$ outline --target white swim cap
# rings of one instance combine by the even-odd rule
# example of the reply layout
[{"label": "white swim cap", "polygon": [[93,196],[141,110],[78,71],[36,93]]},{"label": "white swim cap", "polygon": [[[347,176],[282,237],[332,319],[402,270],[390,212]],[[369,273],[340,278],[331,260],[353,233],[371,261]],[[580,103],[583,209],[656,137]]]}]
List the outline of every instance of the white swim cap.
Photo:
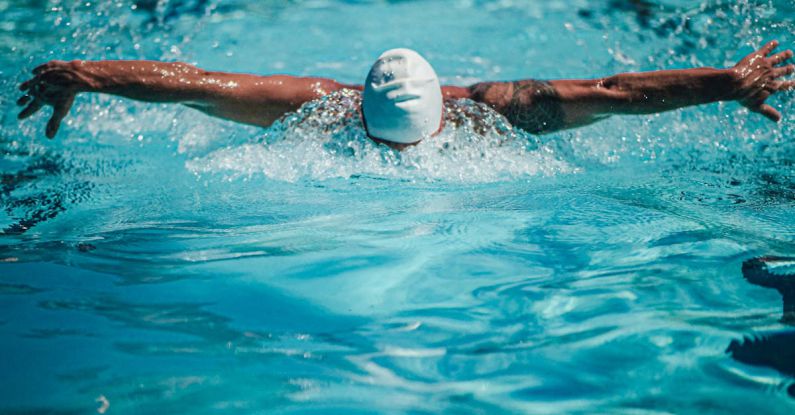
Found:
[{"label": "white swim cap", "polygon": [[367,132],[372,137],[396,143],[415,143],[435,133],[440,127],[442,119],[442,108],[443,104],[440,84],[435,72],[429,63],[415,51],[401,48],[384,52],[373,65],[367,77],[364,87],[362,109]]}]

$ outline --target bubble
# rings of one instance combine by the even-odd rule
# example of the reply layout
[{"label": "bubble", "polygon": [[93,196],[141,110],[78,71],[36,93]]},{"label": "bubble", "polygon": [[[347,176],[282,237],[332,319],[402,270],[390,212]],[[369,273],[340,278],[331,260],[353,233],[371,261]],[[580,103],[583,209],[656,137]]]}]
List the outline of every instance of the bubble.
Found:
[{"label": "bubble", "polygon": [[227,146],[206,156],[193,159],[187,163],[188,168],[198,174],[221,174],[232,177],[247,177],[257,175],[284,181],[317,180],[348,177],[359,175],[417,180],[443,180],[472,183],[519,179],[540,175],[552,175],[576,170],[531,136],[513,129],[505,118],[488,107],[465,99],[447,102],[445,116],[445,127],[441,133],[403,151],[398,151],[374,142],[367,137],[359,112],[362,97],[358,91],[342,90],[306,104],[296,112],[286,115],[262,135],[252,142]]}]

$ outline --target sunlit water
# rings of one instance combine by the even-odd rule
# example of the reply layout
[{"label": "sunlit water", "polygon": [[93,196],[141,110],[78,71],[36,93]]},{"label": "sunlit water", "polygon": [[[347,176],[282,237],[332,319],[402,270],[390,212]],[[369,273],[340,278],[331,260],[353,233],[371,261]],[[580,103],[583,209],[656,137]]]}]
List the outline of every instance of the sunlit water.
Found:
[{"label": "sunlit water", "polygon": [[425,55],[447,85],[496,79],[594,77],[625,71],[696,66],[729,66],[768,38],[792,46],[795,8],[790,1],[622,1],[280,2],[213,1],[33,2],[0,1],[1,183],[0,194],[0,408],[3,413],[454,413],[793,413],[795,401],[786,391],[794,381],[776,368],[743,364],[726,353],[731,341],[787,330],[780,322],[781,299],[777,292],[750,285],[739,272],[743,261],[762,255],[795,256],[793,105],[791,94],[771,100],[786,115],[778,127],[730,103],[645,117],[616,117],[583,129],[538,137],[511,130],[501,117],[470,101],[451,102],[442,135],[399,154],[367,141],[356,113],[357,93],[346,91],[309,104],[266,130],[215,120],[187,108],[134,103],[106,96],[81,96],[55,141],[42,138],[47,114],[16,122],[16,86],[35,65],[52,58],[143,58],[187,61],[214,70],[325,76],[360,84],[372,60],[388,47],[413,47]]}]

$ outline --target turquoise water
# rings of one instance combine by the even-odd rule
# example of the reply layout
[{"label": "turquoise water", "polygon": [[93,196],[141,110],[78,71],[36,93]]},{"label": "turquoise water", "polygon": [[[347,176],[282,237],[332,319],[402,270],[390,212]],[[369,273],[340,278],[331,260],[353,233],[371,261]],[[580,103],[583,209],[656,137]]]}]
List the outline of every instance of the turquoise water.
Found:
[{"label": "turquoise water", "polygon": [[342,94],[311,104],[267,131],[216,120],[186,108],[135,103],[106,96],[82,96],[55,141],[44,139],[45,113],[23,123],[16,122],[16,87],[38,63],[55,58],[143,58],[187,61],[209,69],[261,73],[313,74],[361,84],[373,59],[384,49],[402,46],[420,50],[446,83],[460,85],[491,79],[594,77],[625,71],[731,64],[769,38],[793,46],[795,7],[790,1],[463,1],[437,2],[305,1],[30,2],[0,1],[0,104],[0,172],[0,411],[4,413],[344,413],[793,413],[792,374],[778,366],[744,364],[726,351],[732,341],[789,331],[781,318],[781,295],[744,280],[742,262],[763,255],[795,256],[795,196],[792,94],[771,99],[786,115],[778,126],[729,103],[645,117],[616,117],[586,128],[538,137],[511,131],[488,110],[459,101],[455,114],[480,111],[486,129],[463,125],[401,154],[368,143],[356,120],[339,121],[355,104],[356,94]]}]

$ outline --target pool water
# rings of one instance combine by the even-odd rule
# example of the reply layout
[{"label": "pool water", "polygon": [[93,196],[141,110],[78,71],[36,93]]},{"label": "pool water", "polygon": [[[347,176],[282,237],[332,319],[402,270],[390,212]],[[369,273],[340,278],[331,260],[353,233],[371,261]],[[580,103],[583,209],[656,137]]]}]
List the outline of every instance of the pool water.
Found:
[{"label": "pool water", "polygon": [[[768,39],[795,44],[795,5],[788,0],[760,1],[586,0],[336,1],[6,1],[0,0],[0,149],[0,413],[343,413],[791,413],[795,410],[792,330],[781,319],[781,295],[743,279],[742,263],[764,255],[795,256],[795,102],[790,92],[770,99],[785,115],[777,126],[731,102],[643,117],[615,117],[585,128],[537,137],[513,130],[488,109],[462,100],[449,115],[463,121],[436,138],[399,154],[368,142],[354,113],[357,93],[345,92],[311,103],[266,130],[213,119],[187,108],[137,103],[108,96],[81,96],[55,140],[44,139],[45,113],[17,123],[16,88],[31,68],[50,59],[157,59],[186,61],[211,70],[323,76],[361,84],[372,61],[386,48],[411,47],[426,55],[445,84],[466,85],[483,80],[590,78],[626,71],[730,65]],[[752,344],[773,336],[786,342],[766,352],[770,365],[728,352],[732,342]],[[466,113],[478,114],[482,125],[466,124]]]}]

